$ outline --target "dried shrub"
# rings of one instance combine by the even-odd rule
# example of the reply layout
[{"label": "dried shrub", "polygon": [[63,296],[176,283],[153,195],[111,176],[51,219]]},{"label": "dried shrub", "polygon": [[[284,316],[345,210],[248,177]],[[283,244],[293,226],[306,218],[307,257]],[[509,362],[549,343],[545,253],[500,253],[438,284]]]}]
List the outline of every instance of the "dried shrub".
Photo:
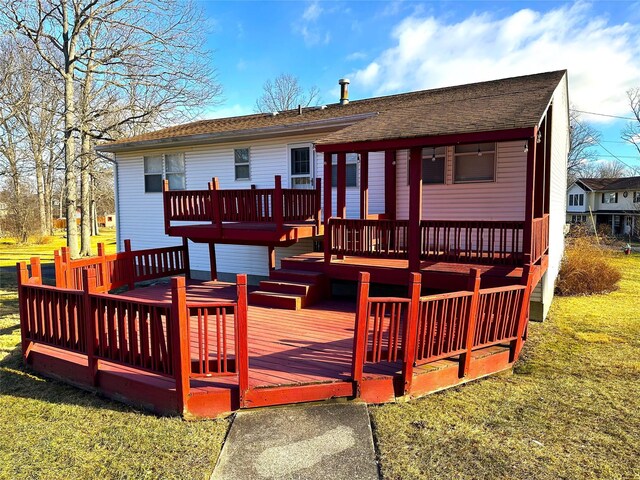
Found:
[{"label": "dried shrub", "polygon": [[46,235],[41,235],[43,236],[37,236],[32,239],[31,243],[39,245],[47,245],[53,243],[56,239],[55,237]]},{"label": "dried shrub", "polygon": [[617,284],[621,277],[621,271],[611,263],[611,249],[605,249],[598,245],[593,237],[583,236],[569,240],[561,266],[556,286],[557,293],[561,295],[585,295],[610,292],[618,288]]}]

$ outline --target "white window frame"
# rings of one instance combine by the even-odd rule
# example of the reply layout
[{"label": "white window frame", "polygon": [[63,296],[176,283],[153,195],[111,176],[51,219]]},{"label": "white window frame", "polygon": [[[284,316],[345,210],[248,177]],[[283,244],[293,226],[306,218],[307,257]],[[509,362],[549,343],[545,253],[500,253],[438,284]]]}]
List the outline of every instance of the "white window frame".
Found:
[{"label": "white window frame", "polygon": [[453,149],[453,184],[476,183],[495,183],[497,180],[497,144],[494,142],[479,142],[477,145],[486,144],[493,144],[493,150],[481,150],[481,154],[493,154],[493,170],[491,179],[462,180],[456,180],[457,161],[460,157],[477,155],[477,153],[469,152],[457,152],[455,146]]},{"label": "white window frame", "polygon": [[[307,188],[311,189],[315,188],[314,182],[315,178],[316,164],[315,150],[312,143],[300,143],[298,144],[291,144],[287,145],[287,164],[289,179],[289,184],[290,188],[303,188],[300,186],[295,186],[293,180],[297,178],[309,178],[309,183]],[[296,149],[301,149],[306,147],[309,151],[309,174],[293,174],[292,165],[292,151]]]},{"label": "white window frame", "polygon": [[[251,147],[241,147],[239,148],[233,148],[233,155],[234,177],[235,181],[251,181]],[[237,163],[236,151],[240,151],[245,149],[247,152],[247,162]],[[236,167],[240,166],[248,166],[248,177],[238,177],[237,168]]]},{"label": "white window frame", "polygon": [[[187,189],[186,168],[186,160],[184,152],[174,152],[170,153],[166,153],[150,155],[143,155],[143,188],[145,194],[151,194],[162,193],[162,183],[159,191],[147,191],[146,186],[146,176],[161,176],[161,182],[167,179],[167,175],[177,175],[181,174],[184,178],[184,188]],[[182,172],[167,172],[166,155],[180,155],[182,158],[182,162],[184,169]],[[162,172],[154,173],[147,173],[145,166],[146,159],[153,157],[162,157]]]},{"label": "white window frame", "polygon": [[640,203],[640,191],[635,191],[633,197],[633,203]]}]

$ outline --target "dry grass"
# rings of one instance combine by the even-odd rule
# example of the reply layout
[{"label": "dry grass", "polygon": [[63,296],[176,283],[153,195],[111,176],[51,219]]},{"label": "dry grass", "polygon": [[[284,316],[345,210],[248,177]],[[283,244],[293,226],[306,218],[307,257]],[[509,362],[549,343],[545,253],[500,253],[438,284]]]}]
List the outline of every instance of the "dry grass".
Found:
[{"label": "dry grass", "polygon": [[581,236],[571,239],[566,248],[556,285],[556,292],[561,295],[589,295],[597,293],[603,293],[615,290],[621,277],[620,269],[612,261],[612,250],[603,248],[596,244],[593,237]]},{"label": "dry grass", "polygon": [[[102,398],[56,381],[46,379],[25,370],[21,362],[18,309],[13,266],[16,262],[58,247],[59,240],[45,246],[16,246],[12,244],[0,244],[1,263],[10,271],[0,289],[0,479],[32,478],[37,479],[182,479],[200,479],[210,477],[228,426],[228,421],[187,422],[177,418],[160,418]],[[112,234],[99,238],[113,246],[115,241]]]},{"label": "dry grass", "polygon": [[611,260],[623,273],[619,290],[610,294],[587,297],[560,297],[555,299],[546,323],[531,323],[529,340],[512,376],[493,377],[404,404],[388,405],[371,408],[384,479],[625,479],[640,478],[640,347],[640,255],[618,256]]}]

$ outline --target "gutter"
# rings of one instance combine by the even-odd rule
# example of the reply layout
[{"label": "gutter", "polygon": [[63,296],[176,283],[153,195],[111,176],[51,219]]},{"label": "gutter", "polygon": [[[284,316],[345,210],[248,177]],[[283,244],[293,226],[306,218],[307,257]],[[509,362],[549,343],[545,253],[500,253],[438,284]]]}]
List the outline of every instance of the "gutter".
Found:
[{"label": "gutter", "polygon": [[121,249],[120,248],[120,244],[121,236],[120,228],[121,224],[120,219],[119,196],[118,168],[117,161],[103,154],[95,148],[97,156],[112,163],[114,167],[114,201],[115,205],[116,225],[116,242],[117,250]]},{"label": "gutter", "polygon": [[265,137],[277,134],[290,134],[294,133],[348,126],[365,119],[378,115],[377,111],[359,114],[343,117],[303,122],[299,122],[288,125],[282,125],[240,130],[236,130],[225,132],[216,132],[158,139],[110,144],[105,144],[94,147],[97,152],[111,152],[130,151],[161,146],[170,146],[191,145],[195,143],[220,143],[247,139],[253,137]]}]

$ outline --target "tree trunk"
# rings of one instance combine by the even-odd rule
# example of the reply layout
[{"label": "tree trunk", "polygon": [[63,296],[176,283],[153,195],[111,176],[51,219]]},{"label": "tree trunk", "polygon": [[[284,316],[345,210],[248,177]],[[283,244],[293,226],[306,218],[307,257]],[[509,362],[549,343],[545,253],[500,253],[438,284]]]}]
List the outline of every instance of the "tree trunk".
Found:
[{"label": "tree trunk", "polygon": [[89,136],[84,131],[81,135],[81,150],[80,154],[81,162],[81,245],[80,256],[89,256],[92,254],[91,249],[91,194],[90,190],[91,176],[91,144]]},{"label": "tree trunk", "polygon": [[47,226],[51,220],[47,218],[46,211],[45,186],[43,160],[43,155],[41,150],[34,152],[36,183],[38,202],[38,209],[40,225],[40,235],[44,236],[48,235],[48,230]]}]

